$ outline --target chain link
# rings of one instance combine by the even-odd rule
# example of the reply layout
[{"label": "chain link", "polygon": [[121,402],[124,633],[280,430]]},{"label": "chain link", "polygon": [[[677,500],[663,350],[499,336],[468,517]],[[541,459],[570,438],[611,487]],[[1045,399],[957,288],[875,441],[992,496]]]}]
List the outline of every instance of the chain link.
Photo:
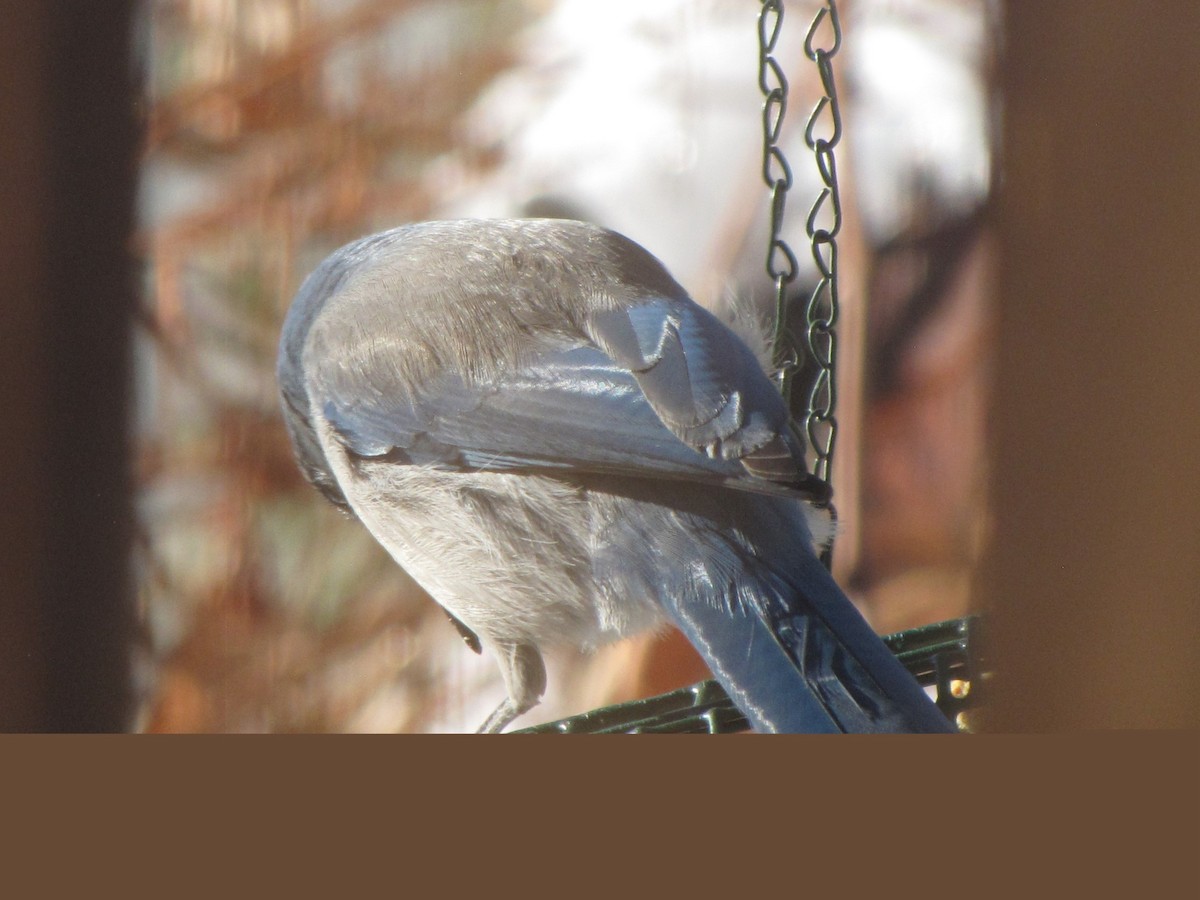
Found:
[{"label": "chain link", "polygon": [[[807,343],[818,371],[810,392],[805,430],[816,457],[813,472],[818,478],[830,483],[832,460],[837,431],[835,370],[836,352],[836,323],[838,314],[837,237],[841,227],[841,208],[834,150],[841,137],[842,125],[834,78],[832,58],[839,50],[842,36],[835,0],[828,1],[814,16],[805,38],[805,56],[816,64],[823,93],[810,114],[805,130],[805,141],[815,158],[823,186],[808,215],[806,228],[819,278],[807,305]],[[832,42],[828,47],[816,47],[817,34],[827,18]],[[823,217],[832,221],[828,228],[820,227],[818,223]],[[828,137],[817,137],[817,131],[824,124]]]},{"label": "chain link", "polygon": [[[823,93],[809,117],[804,132],[806,144],[814,155],[823,186],[806,219],[806,229],[819,278],[806,306],[806,341],[816,372],[809,394],[803,429],[814,455],[813,475],[828,488],[837,429],[834,371],[836,354],[837,286],[837,235],[842,224],[834,148],[841,138],[842,124],[833,75],[832,58],[841,46],[841,28],[834,0],[827,0],[813,18],[804,40],[804,54],[817,65]],[[777,384],[790,409],[793,382],[801,360],[787,323],[787,288],[798,276],[799,263],[783,234],[787,192],[793,184],[793,175],[780,144],[788,99],[788,81],[774,54],[783,28],[783,0],[763,0],[758,19],[759,55],[759,84],[762,94],[763,178],[770,191],[770,226],[766,270],[775,287],[773,335]],[[816,46],[818,32],[830,31],[832,44],[825,48]],[[824,138],[816,134],[823,125],[830,134]],[[830,228],[821,227],[819,221],[832,219]]]},{"label": "chain link", "polygon": [[787,192],[792,186],[793,178],[791,169],[779,144],[788,101],[788,84],[781,65],[773,55],[782,31],[783,15],[783,0],[763,0],[758,20],[759,48],[759,86],[764,98],[762,110],[763,148],[762,175],[770,191],[770,235],[765,269],[775,285],[773,336],[774,362],[779,390],[790,407],[792,381],[799,363],[796,350],[787,328],[787,288],[797,277],[799,266],[796,256],[782,235]]}]

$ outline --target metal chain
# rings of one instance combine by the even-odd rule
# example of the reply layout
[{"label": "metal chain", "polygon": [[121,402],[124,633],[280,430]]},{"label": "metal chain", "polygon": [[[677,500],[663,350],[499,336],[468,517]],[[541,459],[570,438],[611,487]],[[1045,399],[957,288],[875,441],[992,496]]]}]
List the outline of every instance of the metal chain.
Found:
[{"label": "metal chain", "polygon": [[[841,208],[834,153],[842,132],[840,109],[835,88],[832,58],[840,48],[842,36],[835,0],[828,0],[811,21],[805,40],[805,56],[816,64],[823,93],[810,115],[805,130],[806,145],[814,154],[823,186],[807,217],[806,230],[811,242],[812,255],[820,276],[807,305],[807,336],[809,350],[818,369],[811,391],[805,427],[809,442],[816,456],[813,473],[826,483],[830,482],[832,460],[837,431],[835,382],[836,338],[835,326],[838,314],[837,237],[841,227]],[[816,34],[827,17],[832,43],[827,49],[815,46]],[[818,227],[817,222],[826,206],[832,222],[828,228]],[[818,137],[815,132],[823,120],[828,120],[828,137]]]},{"label": "metal chain", "polygon": [[[841,138],[841,118],[833,77],[832,58],[841,45],[841,28],[834,0],[828,0],[817,12],[805,36],[805,55],[817,65],[823,93],[805,125],[805,139],[816,160],[823,186],[808,215],[806,228],[819,278],[806,306],[806,343],[817,370],[809,395],[804,430],[814,454],[813,475],[828,487],[837,428],[834,371],[836,354],[837,286],[837,235],[841,226],[841,211],[833,149]],[[791,169],[779,144],[788,101],[788,84],[783,69],[774,55],[783,27],[783,0],[763,0],[758,20],[759,50],[759,86],[764,98],[762,110],[763,150],[762,175],[770,191],[770,226],[766,270],[775,287],[773,336],[777,385],[790,409],[794,377],[799,367],[799,355],[787,325],[787,287],[798,277],[798,260],[782,234],[787,193],[794,181]],[[815,47],[816,34],[827,17],[832,35],[832,46],[825,48]],[[817,138],[816,129],[827,117],[832,134]],[[817,227],[827,204],[832,221],[830,228]]]},{"label": "metal chain", "polygon": [[762,175],[771,192],[770,233],[765,269],[775,285],[773,341],[774,362],[778,387],[790,410],[792,381],[798,366],[797,352],[787,328],[786,290],[798,275],[798,260],[782,235],[787,190],[791,188],[793,180],[792,172],[779,143],[788,99],[788,84],[782,68],[773,55],[781,33],[783,20],[783,0],[763,0],[758,20],[759,46],[759,85],[764,97],[762,110],[763,150]]}]

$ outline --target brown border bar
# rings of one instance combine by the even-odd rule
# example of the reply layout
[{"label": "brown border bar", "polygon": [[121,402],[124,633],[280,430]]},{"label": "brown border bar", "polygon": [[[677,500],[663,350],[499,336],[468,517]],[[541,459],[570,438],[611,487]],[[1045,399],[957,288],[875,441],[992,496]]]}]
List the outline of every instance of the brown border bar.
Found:
[{"label": "brown border bar", "polygon": [[135,297],[130,254],[136,163],[135,91],[130,2],[5,3],[0,21],[0,269],[2,316],[0,343],[0,596],[0,729],[8,731],[111,731],[126,728],[131,710],[129,659],[133,603],[128,575],[130,512],[127,440],[130,324]]},{"label": "brown border bar", "polygon": [[993,456],[993,530],[983,587],[999,677],[990,698],[989,727],[1005,731],[1105,728],[1194,728],[1200,725],[1200,256],[1200,51],[1200,3],[1055,1],[1006,3],[1003,72],[1003,176],[999,194],[1002,249],[994,401],[989,448]]}]

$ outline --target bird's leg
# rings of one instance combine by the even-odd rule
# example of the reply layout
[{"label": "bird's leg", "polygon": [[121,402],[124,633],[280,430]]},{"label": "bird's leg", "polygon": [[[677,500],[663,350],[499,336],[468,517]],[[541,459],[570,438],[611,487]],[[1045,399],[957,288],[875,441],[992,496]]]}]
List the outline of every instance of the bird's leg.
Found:
[{"label": "bird's leg", "polygon": [[543,658],[535,645],[522,643],[499,643],[494,646],[508,695],[479,728],[477,733],[499,733],[515,718],[537,705],[546,687],[547,679]]}]

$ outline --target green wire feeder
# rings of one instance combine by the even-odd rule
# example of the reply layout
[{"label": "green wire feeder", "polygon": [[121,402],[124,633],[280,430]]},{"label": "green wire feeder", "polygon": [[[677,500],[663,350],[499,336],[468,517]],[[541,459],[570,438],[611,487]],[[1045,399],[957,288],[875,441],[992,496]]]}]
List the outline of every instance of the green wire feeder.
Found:
[{"label": "green wire feeder", "polygon": [[[734,733],[748,730],[749,724],[717,682],[709,680],[662,695],[601,708],[571,717],[512,732],[518,734]],[[981,625],[980,616],[970,616],[911,629],[884,637],[884,642],[923,687],[936,686],[936,704],[963,731],[969,731],[965,713],[977,705],[982,669],[979,649]]]}]

